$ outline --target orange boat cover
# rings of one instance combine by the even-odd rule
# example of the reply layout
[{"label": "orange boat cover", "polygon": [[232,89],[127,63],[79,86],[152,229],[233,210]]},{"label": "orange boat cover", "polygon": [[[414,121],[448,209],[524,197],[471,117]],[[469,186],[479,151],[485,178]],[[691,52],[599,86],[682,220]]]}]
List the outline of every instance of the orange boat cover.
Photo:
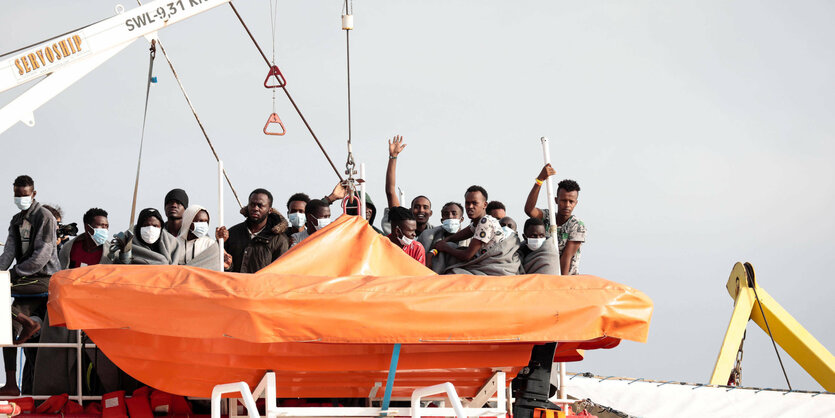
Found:
[{"label": "orange boat cover", "polygon": [[367,397],[376,383],[385,381],[393,342],[402,344],[394,395],[407,396],[413,388],[451,380],[463,396],[472,396],[495,369],[508,371],[510,378],[527,363],[533,344],[558,340],[557,360],[579,360],[583,349],[612,348],[622,339],[645,342],[653,305],[649,298],[637,290],[593,276],[561,276],[527,275],[498,277],[434,274],[375,231],[360,217],[343,216],[297,245],[271,265],[255,274],[224,273],[183,266],[144,266],[102,265],[62,271],[52,277],[48,307],[50,323],[84,330],[120,368],[146,384],[175,394],[209,397],[213,385],[243,380],[254,386],[267,370],[276,370],[281,397]]}]

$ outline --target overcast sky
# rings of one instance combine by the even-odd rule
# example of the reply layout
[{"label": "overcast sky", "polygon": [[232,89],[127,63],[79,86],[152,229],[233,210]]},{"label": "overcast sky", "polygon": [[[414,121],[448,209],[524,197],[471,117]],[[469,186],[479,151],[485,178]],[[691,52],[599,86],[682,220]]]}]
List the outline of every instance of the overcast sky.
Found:
[{"label": "overcast sky", "polygon": [[[433,200],[437,225],[443,201],[462,200],[465,188],[479,183],[522,224],[524,200],[542,164],[539,137],[549,136],[557,177],[577,179],[582,189],[575,214],[589,226],[580,271],[639,288],[654,300],[655,310],[647,344],[625,342],[615,349],[588,352],[585,362],[570,365],[570,371],[707,383],[734,305],[724,286],[735,261],[752,261],[762,287],[829,349],[835,350],[833,257],[835,226],[834,118],[835,104],[835,4],[824,1],[516,1],[355,1],[355,28],[351,36],[354,153],[368,166],[370,193],[380,207],[385,206],[383,187],[388,137],[402,133],[408,146],[399,159],[398,183],[409,197],[423,193]],[[143,38],[36,111],[32,129],[19,123],[1,135],[0,182],[24,173],[34,177],[39,201],[63,206],[66,220],[80,222],[82,213],[94,205],[109,210],[112,229],[127,229],[142,115],[149,46]],[[260,131],[272,110],[271,93],[262,86],[267,68],[228,7],[222,6],[159,33],[240,195],[262,186],[272,191],[281,210],[290,194],[303,190],[316,198],[329,192],[337,179],[285,97],[279,93],[277,108],[289,131],[285,137],[266,136]],[[292,94],[339,168],[344,171],[347,135],[345,37],[340,24],[341,1],[281,0],[278,9],[277,58]],[[155,72],[160,82],[152,87],[138,206],[162,208],[164,194],[173,187],[186,188],[192,201],[217,212],[215,161],[160,53]],[[0,54],[114,15],[114,1],[4,2],[0,16]],[[785,388],[785,382],[767,335],[750,322],[744,357],[743,385]],[[272,50],[268,0],[239,2],[237,6],[264,49]],[[783,359],[794,389],[822,389],[785,353]],[[227,224],[239,223],[236,203],[226,189]],[[0,205],[0,222],[16,213],[9,188],[6,205]],[[29,85],[0,94],[0,106],[9,102]]]}]

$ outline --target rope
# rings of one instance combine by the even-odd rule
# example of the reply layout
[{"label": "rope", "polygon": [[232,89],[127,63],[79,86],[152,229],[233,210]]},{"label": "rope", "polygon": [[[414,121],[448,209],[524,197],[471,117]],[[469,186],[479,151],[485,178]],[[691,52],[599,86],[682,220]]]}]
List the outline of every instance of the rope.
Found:
[{"label": "rope", "polygon": [[[341,182],[344,180],[318,138],[313,131],[303,114],[287,89],[286,85],[281,87],[288,99],[303,122],[322,152]],[[257,42],[232,2],[230,0],[229,5],[246,31],[255,46],[261,55],[268,67],[272,68],[272,64],[265,54],[260,46]]]},{"label": "rope", "polygon": [[[346,34],[346,62],[347,84],[347,105],[348,127],[347,153],[346,168],[345,172],[348,177],[348,193],[354,194],[356,187],[355,181],[353,177],[355,173],[355,162],[352,150],[352,117],[351,94],[350,50],[350,35],[351,29],[348,27],[343,27]],[[344,14],[349,16],[352,15],[352,0],[345,0],[344,5]]]},{"label": "rope", "polygon": [[[129,223],[129,231],[133,231],[135,224],[136,207],[140,174],[142,153],[144,144],[144,137],[147,118],[147,114],[149,99],[149,94],[152,81],[153,68],[156,51],[156,40],[152,40],[150,48],[149,69],[147,79],[146,92],[143,119],[141,133],[139,153],[131,207],[131,211]],[[127,253],[132,250],[132,240],[128,240],[123,251]]]},{"label": "rope", "polygon": [[[198,124],[216,160],[220,161],[219,157],[196,111],[176,71],[161,42],[157,41],[157,42],[180,88],[194,117]],[[240,207],[244,207],[243,206],[233,185],[232,184],[227,172],[224,167],[223,174],[236,200]]]},{"label": "rope", "polygon": [[[272,65],[275,66],[276,60],[276,38],[277,16],[278,0],[269,0],[270,10],[270,14],[273,18],[271,22],[272,38]],[[272,89],[272,112],[276,114],[276,89],[274,86]]]},{"label": "rope", "polygon": [[[156,41],[164,55],[175,78],[201,130],[216,160],[219,162],[219,157],[201,121],[198,116],[194,107],[176,71],[161,42],[157,39]],[[235,189],[232,184],[224,167],[223,173],[228,185],[232,191],[235,198],[240,207],[243,207]],[[138,5],[142,6],[141,0],[137,0]],[[133,220],[133,212],[131,218]]]},{"label": "rope", "polygon": [[778,350],[763,309],[759,299],[754,281],[754,273],[752,265],[746,262],[744,265],[749,281],[749,285],[754,291],[755,297],[769,336],[771,340],[781,368],[788,386],[789,390],[792,390],[790,383],[781,358],[780,354]]}]

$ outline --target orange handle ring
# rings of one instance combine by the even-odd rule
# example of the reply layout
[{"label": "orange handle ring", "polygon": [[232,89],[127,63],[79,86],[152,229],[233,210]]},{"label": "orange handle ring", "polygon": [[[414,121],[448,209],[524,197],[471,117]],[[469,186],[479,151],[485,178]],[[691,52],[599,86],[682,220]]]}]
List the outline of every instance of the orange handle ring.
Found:
[{"label": "orange handle ring", "polygon": [[347,206],[352,202],[356,200],[358,216],[359,214],[359,209],[360,205],[359,198],[355,195],[352,195],[354,194],[346,196],[343,200],[342,205],[343,213],[347,213]]},{"label": "orange handle ring", "polygon": [[[269,116],[268,120],[263,129],[264,134],[269,135],[283,136],[287,133],[285,126],[279,117],[277,113],[273,113]],[[271,124],[279,124],[282,130],[281,132],[270,132],[268,129]]]}]

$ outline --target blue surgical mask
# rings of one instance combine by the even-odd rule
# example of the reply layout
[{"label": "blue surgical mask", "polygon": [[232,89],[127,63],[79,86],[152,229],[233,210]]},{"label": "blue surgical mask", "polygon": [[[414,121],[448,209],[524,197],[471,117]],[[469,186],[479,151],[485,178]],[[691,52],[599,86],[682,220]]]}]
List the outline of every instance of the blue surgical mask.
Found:
[{"label": "blue surgical mask", "polygon": [[460,229],[460,219],[454,219],[444,219],[442,222],[442,226],[445,231],[452,234],[457,233]]},{"label": "blue surgical mask", "polygon": [[331,223],[331,219],[329,218],[318,218],[317,221],[317,230],[319,230],[325,227]]},{"label": "blue surgical mask", "polygon": [[195,236],[199,238],[207,235],[209,231],[209,226],[208,222],[193,222],[194,229],[191,231]]},{"label": "blue surgical mask", "polygon": [[508,226],[503,226],[502,228],[505,239],[511,236],[516,233],[513,229]]},{"label": "blue surgical mask", "polygon": [[21,197],[14,197],[14,202],[17,207],[21,210],[28,210],[31,205],[32,201],[32,196],[23,196]]},{"label": "blue surgical mask", "polygon": [[295,213],[290,213],[288,216],[289,221],[292,226],[298,228],[303,226],[304,225],[306,221],[306,217],[304,213],[303,213],[293,212]]},{"label": "blue surgical mask", "polygon": [[97,246],[100,246],[107,242],[109,237],[109,233],[108,229],[104,228],[93,228],[92,226],[88,225],[94,232],[90,235],[92,239]]}]

